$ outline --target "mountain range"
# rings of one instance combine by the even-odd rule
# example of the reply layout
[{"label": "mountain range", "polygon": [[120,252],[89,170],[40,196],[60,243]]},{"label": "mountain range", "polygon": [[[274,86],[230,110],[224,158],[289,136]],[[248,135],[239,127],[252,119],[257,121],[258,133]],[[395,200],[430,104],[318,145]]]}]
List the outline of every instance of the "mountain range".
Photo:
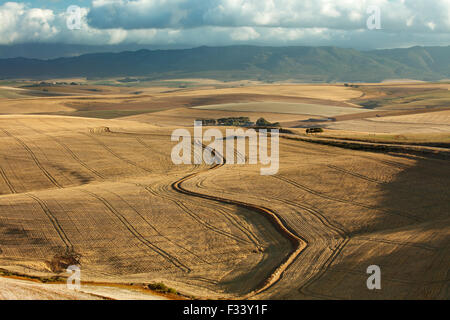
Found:
[{"label": "mountain range", "polygon": [[24,78],[41,79],[79,77],[91,79],[132,76],[141,77],[150,80],[193,77],[199,77],[226,80],[253,79],[266,81],[291,80],[310,82],[377,82],[389,79],[412,79],[430,81],[436,81],[450,78],[450,46],[442,47],[417,47],[395,49],[360,51],[354,49],[331,47],[308,47],[302,46],[280,47],[246,46],[230,46],[226,47],[202,47],[187,49],[126,51],[117,53],[91,53],[78,56],[52,59],[9,58],[0,60],[0,79]]}]

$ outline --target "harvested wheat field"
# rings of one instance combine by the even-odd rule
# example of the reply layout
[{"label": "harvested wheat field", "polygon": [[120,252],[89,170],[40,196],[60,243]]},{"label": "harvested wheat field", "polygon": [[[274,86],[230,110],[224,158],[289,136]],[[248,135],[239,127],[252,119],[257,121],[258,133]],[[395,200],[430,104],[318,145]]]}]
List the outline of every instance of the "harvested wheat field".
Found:
[{"label": "harvested wheat field", "polygon": [[418,133],[450,133],[450,124],[445,122],[445,117],[442,121],[438,118],[436,122],[434,118],[428,124],[427,122],[423,123],[414,119],[417,117],[422,118],[428,118],[428,115],[420,117],[418,115],[415,117],[412,116],[408,117],[404,116],[380,118],[369,118],[357,120],[348,120],[327,124],[327,128],[335,130],[350,130],[363,132],[384,133],[407,133],[411,134]]},{"label": "harvested wheat field", "polygon": [[[283,141],[280,147],[282,154],[279,174],[261,179],[254,170],[240,170],[237,179],[233,173],[237,170],[231,167],[191,180],[188,185],[192,189],[213,195],[220,194],[224,197],[269,207],[278,213],[286,224],[306,241],[308,246],[286,271],[280,281],[256,297],[260,298],[293,299],[311,298],[328,299],[351,299],[356,297],[364,299],[391,298],[448,298],[449,283],[447,273],[449,265],[448,237],[450,233],[448,226],[449,219],[448,162],[439,160],[409,159],[372,153],[344,150],[334,147],[316,146],[302,142]],[[379,265],[384,271],[384,286],[381,292],[372,292],[366,289],[366,268],[371,264]],[[233,184],[233,189],[222,187]]]},{"label": "harvested wheat field", "polygon": [[284,96],[295,97],[300,97],[322,99],[328,99],[336,101],[344,101],[359,97],[362,95],[360,91],[340,85],[304,85],[298,84],[294,85],[290,84],[268,85],[262,85],[254,86],[250,85],[242,87],[226,88],[220,89],[196,91],[192,93],[191,92],[185,93],[190,95],[204,94],[254,94],[271,95],[275,94]]},{"label": "harvested wheat field", "polygon": [[[233,293],[244,294],[269,273],[288,252],[289,244],[270,222],[263,219],[250,210],[189,197],[181,197],[171,188],[171,184],[188,173],[208,169],[194,166],[175,167],[170,160],[170,134],[147,126],[133,126],[126,122],[110,121],[108,130],[103,130],[108,121],[57,117],[2,117],[2,172],[1,221],[2,235],[0,268],[22,273],[24,268],[38,275],[62,271],[61,267],[68,258],[78,259],[83,268],[83,279],[87,281],[144,282],[161,280],[179,289],[193,294],[217,296],[231,287],[241,287]],[[248,284],[242,286],[241,277],[247,277]]]},{"label": "harvested wheat field", "polygon": [[327,117],[331,117],[345,114],[360,113],[361,109],[355,108],[330,106],[317,104],[293,103],[262,102],[261,102],[257,103],[243,103],[229,104],[211,105],[196,107],[197,109],[214,110],[232,111],[255,112],[263,112],[295,114],[311,115]]},{"label": "harvested wheat field", "polygon": [[400,116],[386,117],[376,120],[378,121],[382,121],[398,123],[419,124],[417,123],[428,125],[435,125],[450,126],[450,110],[445,110],[447,111],[432,112]]},{"label": "harvested wheat field", "polygon": [[[273,122],[309,126],[310,114],[291,114],[256,108],[258,100],[281,103],[320,103],[314,115],[321,115],[322,108],[329,110],[349,109],[347,114],[361,111],[362,106],[350,107],[363,92],[341,86],[320,86],[289,85],[256,86],[252,82],[250,87],[213,89],[209,87],[169,92],[131,93],[142,88],[114,89],[67,97],[4,98],[0,103],[4,110],[0,122],[0,299],[161,299],[141,287],[160,282],[178,292],[177,298],[297,299],[449,299],[450,206],[448,146],[428,146],[418,139],[413,147],[396,145],[394,151],[362,138],[376,132],[363,124],[388,125],[390,134],[411,125],[429,133],[439,131],[432,142],[447,141],[447,111],[385,117],[330,122],[329,126],[348,130],[340,135],[352,143],[351,149],[340,140],[338,147],[324,137],[340,136],[325,128],[323,136],[306,137],[303,129],[293,129],[280,137],[279,171],[273,175],[260,175],[261,164],[248,164],[249,152],[235,154],[246,164],[231,164],[226,152],[217,155],[224,163],[175,165],[170,156],[177,142],[171,140],[172,131],[181,127],[190,130],[194,119],[246,116],[253,121],[262,116]],[[65,289],[66,267],[78,264],[82,271],[82,291],[74,293]],[[214,104],[249,103],[255,104],[251,112],[200,109],[195,107]],[[379,265],[382,273],[382,290],[369,290],[366,285],[369,265]],[[108,119],[119,104],[135,112]],[[91,117],[80,117],[80,111],[97,113]],[[353,125],[354,121],[361,123],[361,130]],[[56,283],[44,284],[51,278]],[[201,153],[209,148],[203,144]]]}]

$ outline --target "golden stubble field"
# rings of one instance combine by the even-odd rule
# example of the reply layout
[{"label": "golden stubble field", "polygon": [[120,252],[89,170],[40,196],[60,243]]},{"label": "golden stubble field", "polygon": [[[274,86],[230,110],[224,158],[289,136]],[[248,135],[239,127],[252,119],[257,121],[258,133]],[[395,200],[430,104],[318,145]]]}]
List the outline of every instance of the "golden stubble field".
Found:
[{"label": "golden stubble field", "polygon": [[[169,136],[179,125],[187,126],[201,111],[184,107],[173,112],[172,120],[169,105],[157,126],[152,124],[154,113],[111,119],[100,119],[54,115],[0,115],[0,269],[17,274],[42,277],[63,275],[68,262],[81,265],[83,282],[120,284],[162,282],[185,295],[202,298],[339,299],[449,299],[449,247],[449,160],[410,155],[352,150],[280,138],[280,171],[274,176],[260,176],[260,165],[173,165],[170,156],[173,143]],[[36,298],[84,298],[92,289],[73,297],[57,286],[39,295],[40,285],[29,286],[3,278],[0,282],[5,291],[25,297],[28,293]],[[370,264],[380,266],[382,273],[382,289],[371,291],[366,288],[367,268]],[[292,94],[294,85],[277,92],[274,88],[270,94]],[[212,95],[207,101],[216,101],[219,93],[214,91],[202,96]],[[419,123],[422,118],[402,116],[408,121]],[[274,112],[267,115],[279,120],[286,116]],[[441,121],[436,111],[427,121]],[[13,101],[9,100],[4,102],[10,109]],[[267,92],[252,87],[251,92]],[[340,93],[335,102],[342,102]]]}]

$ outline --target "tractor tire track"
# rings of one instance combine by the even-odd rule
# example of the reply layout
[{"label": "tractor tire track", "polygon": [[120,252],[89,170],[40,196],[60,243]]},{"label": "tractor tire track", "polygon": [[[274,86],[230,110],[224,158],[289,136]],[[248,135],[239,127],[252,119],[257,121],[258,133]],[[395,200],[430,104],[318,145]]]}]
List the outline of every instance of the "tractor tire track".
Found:
[{"label": "tractor tire track", "polygon": [[164,157],[167,157],[167,154],[163,154],[165,153],[159,151],[156,149],[151,147],[139,137],[135,137],[135,140],[144,147],[152,152],[160,155]]},{"label": "tractor tire track", "polygon": [[406,169],[410,167],[408,165],[399,163],[391,160],[381,159],[376,158],[364,155],[358,155],[359,158],[367,159],[376,162],[378,162],[396,169]]},{"label": "tractor tire track", "polygon": [[332,223],[319,211],[310,207],[293,201],[281,199],[276,199],[279,201],[294,207],[296,207],[305,211],[311,214],[317,218],[325,227],[333,231],[343,238],[345,238],[344,239],[348,237],[348,232],[346,231],[342,228]]},{"label": "tractor tire track", "polygon": [[[358,154],[352,156],[353,158],[357,158],[366,159],[375,162],[381,163],[390,167],[398,169],[406,169],[410,167],[405,164],[400,163],[391,160],[381,159],[364,154],[360,153],[369,153],[372,151],[367,151],[359,150]],[[339,151],[349,150],[340,146],[328,146],[333,148],[333,154],[342,155],[344,156],[349,154]],[[319,145],[317,143],[307,140],[299,140],[280,135],[281,138],[288,140],[295,141],[299,141],[307,143],[314,147],[316,147]],[[313,148],[315,152],[310,154],[322,154],[329,155],[331,151],[324,151],[318,148]]]},{"label": "tractor tire track", "polygon": [[[261,244],[256,234],[253,232],[248,228],[242,224],[238,223],[233,215],[226,211],[225,207],[220,208],[220,207],[215,209],[216,211],[220,213],[234,226],[239,229],[242,233],[246,235],[249,240],[259,249],[262,249]],[[207,189],[207,188],[203,183],[203,181],[207,179],[206,175],[203,179],[198,179],[197,183],[195,184],[198,189]]]},{"label": "tractor tire track", "polygon": [[[260,241],[259,241],[257,236],[249,229],[244,226],[243,226],[236,222],[235,221],[232,216],[228,214],[225,210],[220,210],[230,222],[238,228],[259,248],[261,248],[261,246]],[[236,158],[236,160],[241,159],[244,163],[248,160],[247,157],[238,151],[237,148],[234,148],[234,155]],[[196,186],[200,189],[205,188],[207,187],[203,185],[203,181],[208,177],[203,178],[205,179],[199,179],[198,183],[196,183]],[[222,159],[219,159],[220,163],[218,164],[225,164],[226,160],[224,159],[226,158],[221,155],[218,156]],[[207,145],[202,144],[203,148],[210,148],[206,146]],[[227,138],[223,139],[226,140]]]},{"label": "tractor tire track", "polygon": [[17,193],[17,192],[7,176],[2,167],[0,167],[0,174],[8,187],[11,193],[13,194]]},{"label": "tractor tire track", "polygon": [[195,220],[206,228],[216,233],[234,240],[243,243],[249,243],[249,241],[236,236],[228,232],[222,230],[216,227],[205,221],[201,218],[195,213],[187,207],[184,203],[173,197],[163,195],[159,193],[152,189],[148,186],[141,186],[147,191],[153,195],[157,197],[165,198],[173,203]]},{"label": "tractor tire track", "polygon": [[31,127],[27,125],[20,121],[21,125],[28,128],[29,129],[35,131],[35,132],[44,136],[51,139],[52,140],[62,147],[70,156],[82,166],[93,174],[99,178],[103,180],[105,179],[101,174],[94,169],[90,167],[75,154],[67,145],[53,136],[45,133],[42,131]]},{"label": "tractor tire track", "polygon": [[353,172],[333,165],[325,165],[328,167],[335,170],[355,177],[366,181],[375,183],[380,184],[387,183],[385,182],[374,179],[371,178],[364,175]]},{"label": "tractor tire track", "polygon": [[[303,238],[295,234],[281,217],[275,212],[267,208],[243,202],[195,192],[184,188],[183,183],[191,179],[204,172],[205,171],[200,171],[188,175],[172,183],[172,189],[182,194],[199,198],[206,199],[222,203],[238,206],[245,209],[254,211],[261,214],[266,217],[273,226],[286,238],[291,242],[293,249],[290,253],[274,271],[255,289],[242,297],[244,299],[250,298],[268,289],[280,280],[284,272],[304,250],[308,246],[308,242]],[[226,160],[222,155],[218,155],[223,159],[222,163],[217,164],[206,170],[207,171],[217,169],[225,165]]]},{"label": "tractor tire track", "polygon": [[56,218],[48,207],[46,203],[38,197],[32,194],[28,193],[27,196],[31,198],[37,202],[52,224],[54,228],[58,234],[60,238],[66,247],[66,248],[67,253],[75,252],[74,251],[73,245],[68,237],[64,231],[57,218]]},{"label": "tractor tire track", "polygon": [[426,244],[415,243],[399,241],[392,240],[386,239],[378,239],[361,236],[356,239],[361,240],[362,240],[379,243],[383,243],[400,246],[407,246],[414,247],[429,251],[436,251],[440,249],[437,247],[430,246]]},{"label": "tractor tire track", "polygon": [[298,289],[299,292],[305,295],[310,296],[314,296],[322,299],[327,296],[319,295],[315,293],[310,291],[309,288],[313,283],[319,280],[329,271],[331,266],[339,255],[350,241],[352,239],[348,238],[343,239],[333,251],[325,263],[321,266],[320,271],[313,276]]},{"label": "tractor tire track", "polygon": [[260,251],[262,248],[261,243],[257,237],[251,230],[240,224],[235,220],[233,216],[224,209],[217,209],[217,211],[221,213],[229,222],[247,236],[247,237]]},{"label": "tractor tire track", "polygon": [[95,142],[102,147],[116,158],[130,165],[140,169],[148,173],[153,173],[151,170],[141,166],[134,162],[126,158],[121,156],[115,152],[104,143],[100,140],[89,134],[80,132],[82,133],[79,134],[82,134],[86,136]]},{"label": "tractor tire track", "polygon": [[272,176],[275,178],[285,182],[294,186],[306,192],[325,199],[338,202],[345,203],[371,210],[377,210],[388,214],[392,214],[403,217],[416,222],[423,222],[423,219],[414,216],[406,213],[401,212],[384,210],[383,208],[372,206],[350,200],[344,199],[339,198],[327,195],[321,192],[315,190],[284,177],[280,176]]},{"label": "tractor tire track", "polygon": [[161,250],[149,241],[141,234],[137,231],[133,225],[120,213],[111,205],[111,203],[104,198],[92,192],[85,190],[81,190],[82,192],[87,194],[103,203],[103,204],[112,214],[118,218],[118,219],[135,238],[144,245],[148,248],[162,257],[168,261],[183,272],[187,273],[191,272],[191,269],[183,264],[177,260],[173,259],[170,255]]},{"label": "tractor tire track", "polygon": [[[145,223],[161,237],[163,238],[175,246],[189,253],[204,263],[211,264],[190,250],[185,248],[162,234],[159,230],[144,217],[141,212],[140,212],[133,206],[119,195],[116,193],[109,190],[104,190],[106,191],[111,194],[112,194],[118,198],[134,211]],[[177,261],[181,264],[182,264],[176,257],[172,255],[155,245],[154,246],[158,248],[166,254],[172,257],[173,260]]]},{"label": "tractor tire track", "polygon": [[297,203],[293,201],[277,199],[284,203],[304,210],[316,217],[325,227],[333,231],[339,235],[342,239],[336,248],[332,250],[332,253],[321,267],[319,272],[315,274],[305,283],[297,290],[306,295],[318,297],[323,299],[325,296],[320,296],[310,291],[309,288],[312,284],[322,278],[329,269],[338,256],[343,250],[350,240],[350,237],[347,232],[343,228],[332,223],[319,211],[308,206]]},{"label": "tractor tire track", "polygon": [[14,139],[29,153],[37,167],[39,168],[52,184],[58,188],[62,188],[62,187],[57,181],[43,166],[38,159],[34,153],[23,140],[13,135],[6,130],[2,128],[1,130],[8,136]]},{"label": "tractor tire track", "polygon": [[[139,137],[135,137],[136,141],[151,152],[156,153],[160,155],[165,159],[167,158],[168,154],[166,154],[155,149],[151,147]],[[190,171],[190,172],[194,171],[200,167],[200,165],[194,163],[192,168]],[[195,143],[191,144],[194,145],[194,144]]]},{"label": "tractor tire track", "polygon": [[[249,239],[251,241],[259,248],[261,248],[261,244],[257,236],[252,230],[248,228],[244,225],[238,223],[233,215],[226,211],[225,207],[222,209],[217,209],[217,211],[221,212],[227,220],[237,228],[243,232]],[[204,185],[204,181],[209,177],[207,176],[204,177],[197,180],[199,181],[195,184],[198,189],[207,189],[207,185]],[[221,193],[226,191],[220,189]]]}]

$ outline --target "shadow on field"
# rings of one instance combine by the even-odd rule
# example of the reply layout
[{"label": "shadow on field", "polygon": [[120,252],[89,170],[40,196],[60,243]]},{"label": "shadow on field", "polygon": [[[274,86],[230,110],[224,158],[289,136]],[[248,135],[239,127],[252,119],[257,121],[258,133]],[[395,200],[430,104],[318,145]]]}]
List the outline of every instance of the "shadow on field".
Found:
[{"label": "shadow on field", "polygon": [[13,224],[5,223],[0,222],[0,234],[2,234],[2,237],[0,241],[0,253],[2,253],[1,249],[2,245],[5,246],[9,246],[20,245],[24,243],[28,243],[28,244],[33,246],[38,245],[44,245],[48,243],[47,239],[38,237],[33,233],[29,231],[19,227],[17,224]]},{"label": "shadow on field", "polygon": [[91,176],[85,175],[85,174],[79,171],[72,170],[59,165],[53,164],[50,165],[57,170],[69,175],[75,179],[78,183],[82,185],[87,184],[94,180],[96,180]]},{"label": "shadow on field", "polygon": [[264,248],[258,248],[255,246],[248,254],[246,258],[241,261],[238,265],[234,266],[235,272],[231,272],[218,283],[225,291],[232,294],[243,295],[248,293],[262,286],[267,279],[290,254],[292,251],[292,245],[271,223],[267,218],[256,213],[250,210],[244,209],[236,206],[234,214],[240,217],[254,228],[263,233],[258,235],[259,240],[263,239],[265,244]]},{"label": "shadow on field", "polygon": [[[420,221],[404,219],[400,225],[397,217],[380,212],[380,219],[386,223],[382,229],[377,219],[363,232],[354,234],[349,243],[338,258],[329,267],[323,277],[309,285],[307,292],[332,298],[351,299],[450,299],[450,273],[450,163],[444,160],[417,158],[414,166],[404,168],[392,182],[380,185],[384,195],[383,200],[377,205],[387,210],[406,213]],[[381,269],[381,290],[369,290],[365,284],[369,276],[366,272],[369,265],[378,265]]]},{"label": "shadow on field", "polygon": [[449,217],[450,207],[450,161],[446,160],[417,158],[416,163],[413,167],[407,167],[396,176],[395,180],[382,186],[384,192],[384,196],[380,206],[390,210],[406,212],[420,219],[425,222],[429,222],[433,219],[441,219]]}]

